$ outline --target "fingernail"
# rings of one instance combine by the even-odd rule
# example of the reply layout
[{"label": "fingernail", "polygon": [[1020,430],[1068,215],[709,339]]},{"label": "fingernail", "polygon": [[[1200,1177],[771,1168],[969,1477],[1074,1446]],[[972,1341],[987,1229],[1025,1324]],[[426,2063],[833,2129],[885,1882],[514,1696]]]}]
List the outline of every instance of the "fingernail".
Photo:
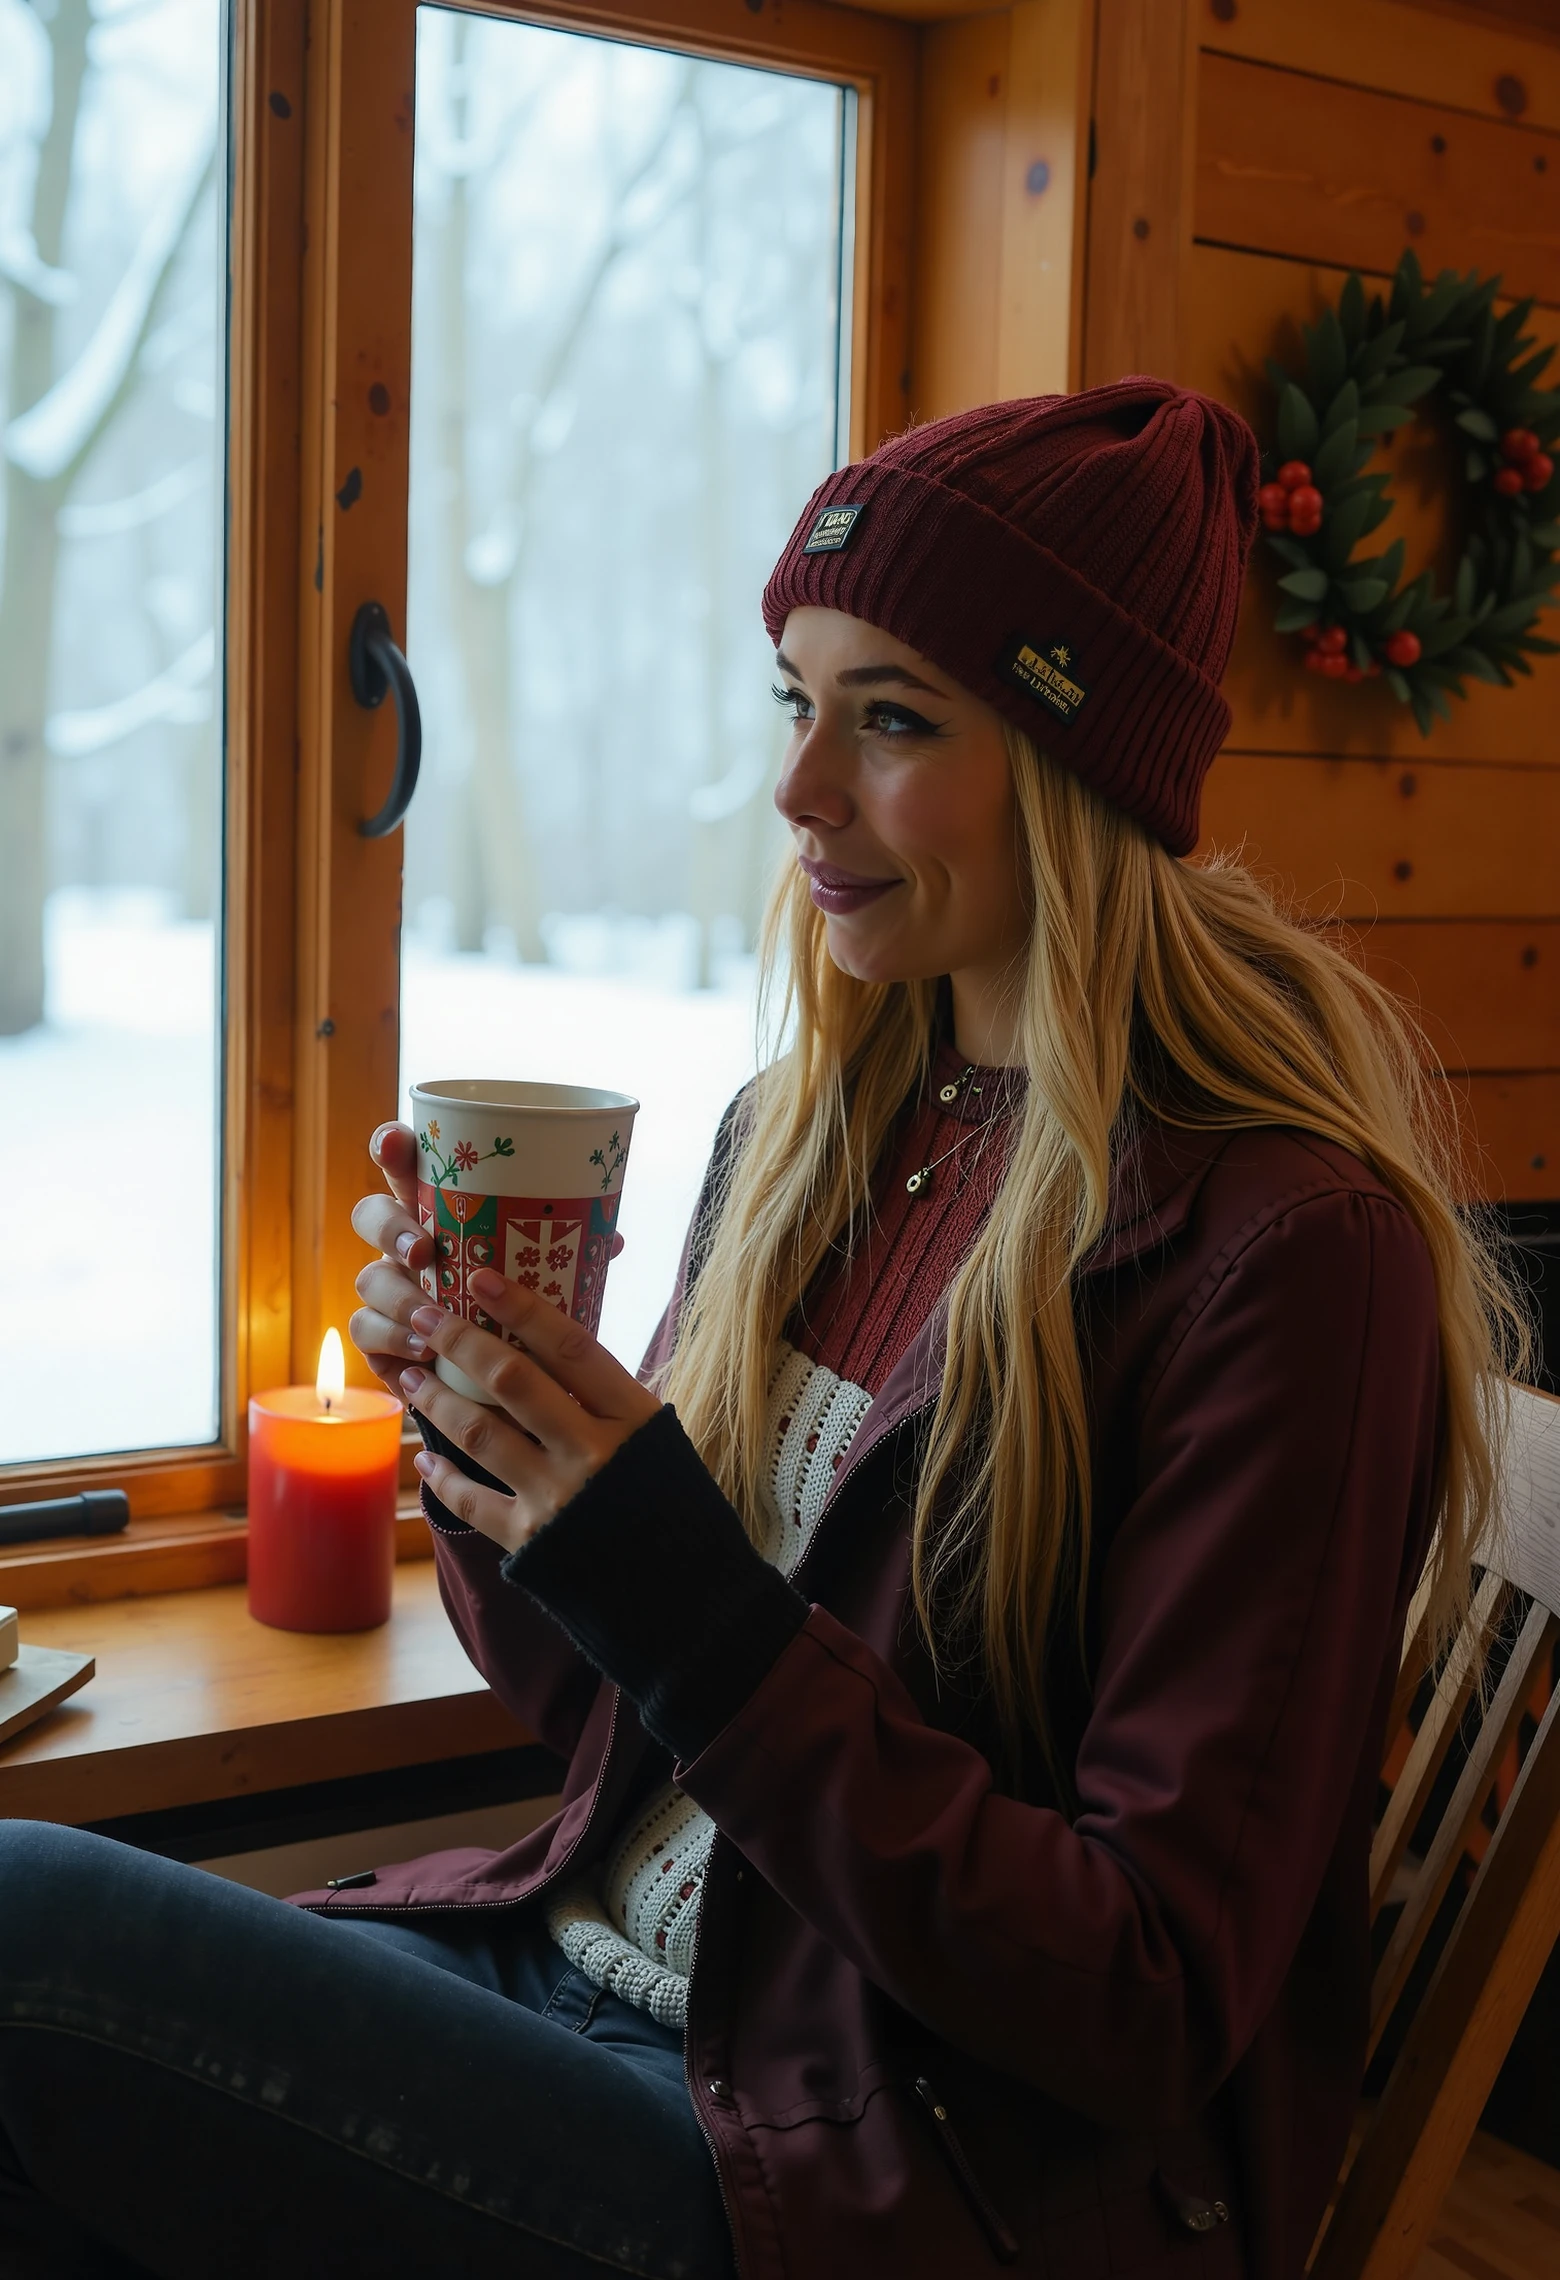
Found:
[{"label": "fingernail", "polygon": [[420,1238],[419,1233],[407,1232],[400,1236],[395,1243],[395,1252],[403,1262],[408,1261],[412,1251]]},{"label": "fingernail", "polygon": [[428,1350],[426,1343],[423,1339],[411,1332],[407,1340],[408,1351],[413,1354],[423,1354]]},{"label": "fingernail", "polygon": [[401,1389],[408,1399],[414,1399],[425,1383],[428,1374],[425,1370],[413,1366],[402,1371],[400,1378]]},{"label": "fingernail", "polygon": [[474,1295],[491,1299],[503,1298],[506,1288],[503,1278],[494,1270],[482,1268],[472,1271],[467,1278],[468,1288]]},{"label": "fingernail", "polygon": [[415,1470],[425,1479],[432,1479],[435,1471],[435,1460],[428,1452],[420,1450],[415,1453],[412,1461]]},{"label": "fingernail", "polygon": [[413,1330],[427,1337],[437,1330],[444,1318],[442,1310],[434,1305],[425,1305],[415,1309],[410,1317],[410,1324]]}]

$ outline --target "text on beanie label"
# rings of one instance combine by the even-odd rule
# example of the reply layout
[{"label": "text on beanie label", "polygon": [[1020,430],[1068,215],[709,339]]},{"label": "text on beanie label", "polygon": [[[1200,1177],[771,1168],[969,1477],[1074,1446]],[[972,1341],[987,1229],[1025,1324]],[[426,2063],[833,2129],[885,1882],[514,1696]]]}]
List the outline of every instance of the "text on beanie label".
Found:
[{"label": "text on beanie label", "polygon": [[1012,678],[1065,722],[1071,722],[1089,693],[1066,670],[1072,663],[1072,654],[1064,643],[1055,643],[1044,654],[1034,645],[1019,640],[1006,653],[1007,668]]},{"label": "text on beanie label", "polygon": [[804,555],[838,551],[847,543],[863,510],[859,504],[845,504],[823,508],[815,518],[809,536],[802,549]]}]

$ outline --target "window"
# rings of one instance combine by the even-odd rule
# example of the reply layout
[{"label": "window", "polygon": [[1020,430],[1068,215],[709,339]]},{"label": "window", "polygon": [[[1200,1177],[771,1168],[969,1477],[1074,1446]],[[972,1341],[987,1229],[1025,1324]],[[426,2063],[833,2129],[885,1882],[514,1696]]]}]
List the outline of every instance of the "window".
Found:
[{"label": "window", "polygon": [[[401,0],[316,0],[239,0],[0,0],[0,374],[6,545],[30,530],[5,603],[51,630],[22,640],[36,733],[18,770],[15,722],[4,722],[0,1128],[22,1245],[7,1252],[0,1503],[109,1480],[130,1488],[135,1528],[183,1545],[176,1580],[198,1582],[197,1516],[241,1501],[247,1389],[311,1375],[322,1329],[348,1313],[361,1250],[348,1225],[372,1125],[396,1110],[403,1057],[402,840],[360,836],[391,775],[395,724],[352,698],[346,637],[362,602],[380,600],[421,675],[429,731],[423,784],[406,834],[405,1059],[485,1063],[481,1019],[569,1076],[596,1005],[618,1009],[601,1051],[643,1098],[610,1335],[631,1354],[663,1294],[714,1115],[750,1063],[752,920],[774,844],[767,786],[776,751],[756,590],[804,495],[835,457],[904,422],[914,33],[905,25],[801,0],[777,14],[681,0],[570,8],[567,33],[507,6],[468,13]],[[499,624],[481,666],[507,676],[508,861],[471,880],[495,836],[471,790],[491,698],[471,681],[480,613]],[[464,503],[448,499],[449,418],[464,422]],[[465,343],[458,376],[447,321],[453,279]],[[591,656],[583,600],[596,601],[603,656]],[[557,520],[613,521],[608,545]]]},{"label": "window", "polygon": [[38,8],[12,3],[0,9],[0,363],[4,538],[0,566],[0,1160],[13,1236],[0,1252],[0,1464],[216,1441],[220,1428],[219,1247],[223,446],[225,378],[224,24],[219,0]]}]

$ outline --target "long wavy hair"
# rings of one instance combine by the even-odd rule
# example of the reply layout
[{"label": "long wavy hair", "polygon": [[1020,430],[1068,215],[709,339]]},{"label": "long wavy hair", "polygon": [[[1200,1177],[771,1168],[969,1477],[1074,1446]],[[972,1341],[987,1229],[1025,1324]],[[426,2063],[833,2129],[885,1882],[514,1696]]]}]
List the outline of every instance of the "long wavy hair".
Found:
[{"label": "long wavy hair", "polygon": [[[1019,1059],[1029,1078],[997,1200],[948,1292],[947,1359],[918,1478],[913,1531],[913,1593],[930,1651],[940,1668],[974,1650],[1013,1756],[1035,1743],[1056,1768],[1045,1699],[1048,1647],[1061,1621],[1083,1626],[1091,1527],[1089,1421],[1072,1304],[1072,1278],[1106,1223],[1113,1162],[1135,1118],[1150,1115],[1184,1127],[1290,1126],[1330,1139],[1369,1163],[1420,1228],[1434,1265],[1443,1381],[1435,1544],[1422,1593],[1431,1644],[1445,1644],[1468,1613],[1471,1567],[1494,1510],[1505,1378],[1526,1356],[1525,1318],[1477,1221],[1458,1208],[1459,1141],[1451,1099],[1409,1014],[1344,952],[1331,928],[1290,917],[1239,861],[1180,861],[1010,727],[1007,736],[1031,929],[1010,981]],[[931,1067],[937,999],[935,982],[864,983],[835,967],[804,877],[788,865],[766,918],[761,971],[789,1042],[757,1079],[714,1211],[713,1228],[660,1386],[757,1540],[767,1397],[778,1339],[826,1258],[865,1227],[871,1174]]]}]

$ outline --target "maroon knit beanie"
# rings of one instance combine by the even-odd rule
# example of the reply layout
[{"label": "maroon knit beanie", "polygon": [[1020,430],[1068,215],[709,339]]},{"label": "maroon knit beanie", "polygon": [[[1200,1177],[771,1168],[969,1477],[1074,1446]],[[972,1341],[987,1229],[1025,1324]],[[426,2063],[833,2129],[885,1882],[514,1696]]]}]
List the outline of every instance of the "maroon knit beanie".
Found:
[{"label": "maroon knit beanie", "polygon": [[1086,391],[987,406],[912,429],[826,479],[811,499],[763,594],[764,622],[777,643],[792,607],[831,607],[882,628],[945,670],[1179,855],[1197,843],[1199,787],[1231,721],[1218,687],[1231,645],[1256,518],[1257,444],[1245,422],[1218,401],[1147,377]]}]

